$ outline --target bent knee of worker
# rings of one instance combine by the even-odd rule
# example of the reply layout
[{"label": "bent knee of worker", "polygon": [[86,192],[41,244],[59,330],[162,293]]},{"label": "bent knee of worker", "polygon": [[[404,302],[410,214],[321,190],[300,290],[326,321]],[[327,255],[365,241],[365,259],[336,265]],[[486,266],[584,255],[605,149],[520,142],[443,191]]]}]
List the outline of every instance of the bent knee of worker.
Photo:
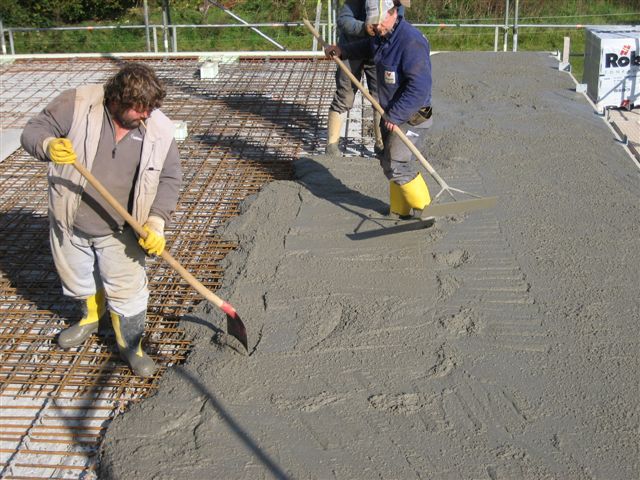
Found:
[{"label": "bent knee of worker", "polygon": [[354,103],[355,97],[352,92],[350,94],[343,92],[337,93],[334,96],[333,100],[329,108],[329,110],[337,112],[339,114],[343,114],[352,108]]},{"label": "bent knee of worker", "polygon": [[336,90],[331,104],[329,109],[336,112],[340,114],[344,113],[352,108],[355,100],[355,94],[352,84],[343,86],[339,86]]},{"label": "bent knee of worker", "polygon": [[108,306],[109,310],[126,317],[131,317],[147,309],[149,294],[147,286],[145,281],[144,288],[133,291],[133,289],[126,289],[114,290],[114,285],[105,285]]},{"label": "bent knee of worker", "polygon": [[392,160],[390,164],[388,172],[385,173],[387,178],[394,181],[399,185],[403,185],[409,182],[415,178],[419,171],[416,162],[398,162]]},{"label": "bent knee of worker", "polygon": [[130,263],[128,268],[103,268],[101,271],[101,279],[107,296],[109,308],[120,315],[131,316],[147,309],[149,295],[148,282],[145,269],[134,263]]}]

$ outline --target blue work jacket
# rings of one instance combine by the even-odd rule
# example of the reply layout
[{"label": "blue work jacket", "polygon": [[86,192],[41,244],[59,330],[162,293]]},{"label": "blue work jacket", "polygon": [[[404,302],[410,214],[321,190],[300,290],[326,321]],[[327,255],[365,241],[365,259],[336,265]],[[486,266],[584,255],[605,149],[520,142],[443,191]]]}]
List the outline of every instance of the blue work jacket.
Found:
[{"label": "blue work jacket", "polygon": [[400,16],[395,28],[387,38],[377,36],[340,46],[343,59],[373,58],[376,67],[379,103],[385,112],[384,118],[397,125],[407,122],[411,116],[423,107],[431,105],[431,97],[432,81],[429,43],[423,34]]}]

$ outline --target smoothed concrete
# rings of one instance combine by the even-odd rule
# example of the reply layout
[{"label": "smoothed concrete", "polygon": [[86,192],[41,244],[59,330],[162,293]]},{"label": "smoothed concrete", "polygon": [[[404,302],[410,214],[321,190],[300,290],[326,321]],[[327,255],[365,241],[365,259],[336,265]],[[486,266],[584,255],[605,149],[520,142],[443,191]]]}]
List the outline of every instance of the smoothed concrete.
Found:
[{"label": "smoothed concrete", "polygon": [[186,364],[169,369],[157,393],[111,423],[102,449],[100,478],[174,479],[289,478],[579,479],[586,478],[628,479],[640,476],[638,441],[640,394],[638,371],[640,173],[581,95],[575,93],[571,79],[545,54],[453,53],[433,57],[435,124],[424,151],[438,172],[450,185],[481,194],[501,196],[495,209],[438,220],[431,228],[363,238],[354,235],[395,224],[384,217],[388,188],[375,159],[304,157],[296,163],[297,181],[272,183],[247,203],[245,212],[228,224],[224,234],[241,246],[226,259],[225,287],[219,294],[236,306],[249,331],[251,356],[244,356],[225,345],[224,318],[213,306],[204,304],[182,322],[195,344]]}]

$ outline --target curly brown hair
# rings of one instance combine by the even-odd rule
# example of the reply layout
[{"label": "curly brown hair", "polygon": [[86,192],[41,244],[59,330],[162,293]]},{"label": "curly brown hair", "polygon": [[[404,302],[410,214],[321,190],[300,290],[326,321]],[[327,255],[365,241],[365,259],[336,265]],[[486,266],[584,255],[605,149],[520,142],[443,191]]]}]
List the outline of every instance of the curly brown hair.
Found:
[{"label": "curly brown hair", "polygon": [[166,95],[166,89],[153,70],[149,66],[139,63],[131,62],[125,64],[116,74],[107,81],[104,87],[105,102],[109,104],[113,102],[120,108],[133,108],[140,111],[145,110],[153,110],[160,107]]}]

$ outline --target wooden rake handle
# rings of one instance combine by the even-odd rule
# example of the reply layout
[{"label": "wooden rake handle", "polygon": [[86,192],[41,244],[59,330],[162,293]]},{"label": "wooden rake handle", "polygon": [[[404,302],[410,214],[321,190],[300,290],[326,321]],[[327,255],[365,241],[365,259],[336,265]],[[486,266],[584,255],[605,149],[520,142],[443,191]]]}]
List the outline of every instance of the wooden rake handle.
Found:
[{"label": "wooden rake handle", "polygon": [[[228,315],[236,317],[237,313],[231,305],[220,298],[208,289],[200,282],[177,261],[170,254],[165,247],[160,255],[173,269],[199,293],[206,299],[210,301]],[[141,238],[147,238],[147,233],[136,219],[129,214],[95,177],[86,167],[76,161],[72,164],[81,174],[104,198],[125,220]]]},{"label": "wooden rake handle", "polygon": [[[399,128],[395,128],[393,132],[398,135],[401,139],[429,173],[443,189],[450,189],[447,183],[439,176],[435,170],[417,148]],[[385,112],[378,102],[364,87],[361,83],[352,73],[349,68],[345,65],[343,61],[336,56],[331,57],[360,91],[370,102],[376,110],[383,116]],[[327,45],[318,32],[307,19],[303,19],[304,24],[319,42],[323,48]]]}]

